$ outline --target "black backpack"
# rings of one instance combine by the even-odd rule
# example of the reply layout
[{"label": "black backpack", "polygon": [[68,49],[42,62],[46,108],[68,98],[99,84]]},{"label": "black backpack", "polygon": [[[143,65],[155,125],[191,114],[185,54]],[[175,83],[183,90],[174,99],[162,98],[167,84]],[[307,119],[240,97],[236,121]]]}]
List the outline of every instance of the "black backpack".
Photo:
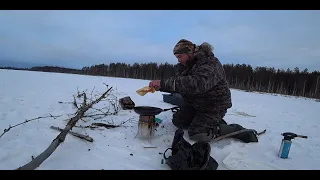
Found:
[{"label": "black backpack", "polygon": [[[178,129],[175,133],[175,135],[172,143],[172,147],[167,149],[164,153],[164,158],[169,167],[173,170],[216,170],[218,166],[218,164],[216,160],[210,156],[211,148],[210,144],[206,142],[197,142],[192,145],[183,138],[184,132],[182,129]],[[168,157],[166,157],[166,152],[171,149],[171,155]]]}]

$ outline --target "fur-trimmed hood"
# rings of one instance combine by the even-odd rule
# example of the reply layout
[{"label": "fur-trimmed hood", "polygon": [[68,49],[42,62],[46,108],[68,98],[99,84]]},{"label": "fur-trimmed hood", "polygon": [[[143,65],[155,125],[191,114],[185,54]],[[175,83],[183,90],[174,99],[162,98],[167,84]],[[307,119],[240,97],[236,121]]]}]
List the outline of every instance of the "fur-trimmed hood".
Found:
[{"label": "fur-trimmed hood", "polygon": [[214,49],[212,45],[207,42],[203,42],[201,45],[197,46],[196,45],[194,56],[196,57],[194,58],[201,59],[207,57],[211,55],[214,55],[213,50],[214,52]]},{"label": "fur-trimmed hood", "polygon": [[195,54],[200,53],[202,51],[205,53],[210,54],[208,53],[213,53],[214,48],[213,47],[212,45],[207,42],[203,42],[201,45],[197,46],[195,50]]}]

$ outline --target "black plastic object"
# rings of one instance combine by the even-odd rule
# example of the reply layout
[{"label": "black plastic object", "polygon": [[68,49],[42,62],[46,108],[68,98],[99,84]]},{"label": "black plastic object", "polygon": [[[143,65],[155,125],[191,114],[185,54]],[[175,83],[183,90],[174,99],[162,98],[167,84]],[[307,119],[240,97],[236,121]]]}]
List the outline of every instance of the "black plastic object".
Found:
[{"label": "black plastic object", "polygon": [[302,138],[307,138],[307,136],[302,135],[298,135],[294,133],[288,132],[280,134],[284,136],[284,140],[291,140],[297,137]]},{"label": "black plastic object", "polygon": [[[253,131],[247,131],[231,136],[231,137],[239,140],[243,142],[244,143],[258,142],[258,138],[255,132]],[[230,125],[225,124],[221,124],[219,125],[220,131],[220,136],[226,135],[232,133],[246,129],[242,126],[238,124],[228,124]]]},{"label": "black plastic object", "polygon": [[175,107],[167,109],[163,109],[155,107],[149,106],[136,106],[135,108],[134,106],[134,111],[138,114],[144,116],[154,116],[160,114],[162,112],[170,110],[174,112],[174,110],[176,110],[180,107]]},{"label": "black plastic object", "polygon": [[183,106],[184,105],[184,101],[180,94],[163,94],[163,101],[170,104],[179,106]]}]

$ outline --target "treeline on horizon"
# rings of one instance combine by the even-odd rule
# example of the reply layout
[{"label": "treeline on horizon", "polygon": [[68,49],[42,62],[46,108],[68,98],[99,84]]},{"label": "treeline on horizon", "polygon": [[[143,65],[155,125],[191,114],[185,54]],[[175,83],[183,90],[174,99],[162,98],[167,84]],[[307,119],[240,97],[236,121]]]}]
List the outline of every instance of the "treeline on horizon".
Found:
[{"label": "treeline on horizon", "polygon": [[[252,91],[271,93],[320,99],[320,72],[318,71],[308,72],[308,69],[300,70],[297,67],[293,69],[277,69],[270,67],[258,67],[254,68],[250,65],[244,64],[224,64],[224,68],[227,75],[227,79],[231,88]],[[87,75],[100,76],[116,77],[151,80],[168,78],[175,74],[175,65],[164,63],[166,64],[148,63],[136,63],[132,65],[123,63],[110,63],[109,65],[105,64],[94,65],[89,67],[84,67],[81,69],[75,69],[53,66],[43,66],[28,68],[0,67],[2,69],[10,69],[19,70],[36,71],[49,72],[66,73]]]}]

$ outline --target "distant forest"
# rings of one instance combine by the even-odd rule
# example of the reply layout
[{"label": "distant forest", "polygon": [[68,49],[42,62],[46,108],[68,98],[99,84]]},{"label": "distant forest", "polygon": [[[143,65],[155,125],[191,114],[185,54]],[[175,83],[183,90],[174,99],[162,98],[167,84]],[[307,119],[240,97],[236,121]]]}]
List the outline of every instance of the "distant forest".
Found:
[{"label": "distant forest", "polygon": [[[271,93],[320,99],[320,71],[308,72],[308,68],[301,71],[297,68],[284,70],[267,67],[260,67],[252,68],[252,66],[244,64],[224,64],[224,68],[226,72],[228,81],[231,88],[249,91],[253,91]],[[167,78],[175,74],[175,65],[169,64],[146,63],[140,64],[136,63],[132,65],[123,63],[112,63],[108,65],[104,64],[95,65],[90,67],[84,67],[81,69],[74,69],[52,66],[46,66],[27,68],[0,67],[0,69],[11,69],[18,70],[37,71],[48,72],[67,73],[87,75],[100,76],[116,77],[151,80]]]}]

